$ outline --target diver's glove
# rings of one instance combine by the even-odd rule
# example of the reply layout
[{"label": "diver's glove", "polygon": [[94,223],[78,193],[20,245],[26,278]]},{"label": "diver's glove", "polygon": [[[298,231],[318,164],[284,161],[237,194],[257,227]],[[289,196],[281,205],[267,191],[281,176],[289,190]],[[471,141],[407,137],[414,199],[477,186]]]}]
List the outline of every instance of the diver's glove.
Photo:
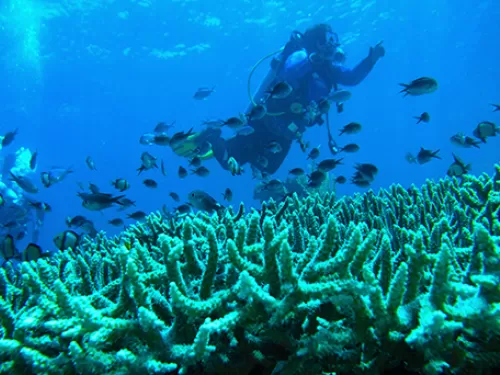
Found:
[{"label": "diver's glove", "polygon": [[380,41],[378,44],[373,47],[370,47],[369,56],[370,60],[374,63],[376,63],[381,57],[385,56],[385,49],[383,45],[382,46],[383,41]]}]

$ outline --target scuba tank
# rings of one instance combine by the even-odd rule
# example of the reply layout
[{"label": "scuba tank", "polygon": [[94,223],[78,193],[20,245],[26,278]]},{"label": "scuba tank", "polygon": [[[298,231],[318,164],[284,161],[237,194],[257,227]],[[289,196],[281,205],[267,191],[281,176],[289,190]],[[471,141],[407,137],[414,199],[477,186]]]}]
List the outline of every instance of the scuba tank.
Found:
[{"label": "scuba tank", "polygon": [[[302,40],[303,34],[298,31],[293,31],[288,42],[287,42],[285,46],[274,52],[261,58],[253,67],[249,75],[247,88],[249,97],[251,102],[247,109],[246,113],[250,112],[255,105],[260,102],[260,101],[273,84],[277,83],[276,80],[278,74],[282,69],[289,56],[296,51],[302,49]],[[255,71],[264,61],[272,56],[273,58],[270,64],[270,70],[260,85],[256,92],[252,97],[250,85],[252,76]]]}]

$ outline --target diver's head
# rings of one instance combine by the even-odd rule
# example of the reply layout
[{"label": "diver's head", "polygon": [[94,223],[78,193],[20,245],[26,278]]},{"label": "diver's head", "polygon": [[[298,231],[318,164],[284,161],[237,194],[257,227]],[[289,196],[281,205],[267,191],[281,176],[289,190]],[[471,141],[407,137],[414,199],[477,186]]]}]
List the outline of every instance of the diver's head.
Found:
[{"label": "diver's head", "polygon": [[305,47],[309,53],[314,53],[323,60],[333,61],[336,57],[337,51],[340,45],[337,34],[333,30],[329,24],[318,24],[308,29],[307,29],[303,35],[303,42]]}]

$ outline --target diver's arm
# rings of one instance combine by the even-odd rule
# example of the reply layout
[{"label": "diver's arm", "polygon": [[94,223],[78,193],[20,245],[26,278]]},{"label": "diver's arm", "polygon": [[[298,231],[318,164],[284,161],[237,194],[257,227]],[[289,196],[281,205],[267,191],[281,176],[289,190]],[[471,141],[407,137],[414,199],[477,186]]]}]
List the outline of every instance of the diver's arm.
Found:
[{"label": "diver's arm", "polygon": [[375,65],[376,61],[370,55],[360,62],[357,66],[352,69],[347,68],[341,65],[332,65],[333,72],[337,82],[339,84],[347,86],[353,86],[357,85],[365,79],[371,71]]}]

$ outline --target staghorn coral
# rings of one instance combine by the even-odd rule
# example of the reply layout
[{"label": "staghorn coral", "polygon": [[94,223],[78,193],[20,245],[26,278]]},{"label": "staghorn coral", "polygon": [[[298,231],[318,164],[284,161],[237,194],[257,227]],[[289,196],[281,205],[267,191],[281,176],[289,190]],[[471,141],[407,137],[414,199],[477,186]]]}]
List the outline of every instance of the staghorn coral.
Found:
[{"label": "staghorn coral", "polygon": [[388,191],[372,192],[336,201],[333,195],[288,198],[282,205],[267,201],[260,213],[227,212],[223,217],[200,214],[177,222],[152,214],[145,224],[136,225],[112,240],[101,235],[82,244],[76,251],[59,253],[51,258],[0,269],[0,374],[247,374],[258,369],[267,374],[377,374],[398,366],[428,374],[452,373],[487,374],[500,364],[500,165],[494,176],[466,177],[460,184],[457,179],[426,183],[422,188],[393,186]]}]

